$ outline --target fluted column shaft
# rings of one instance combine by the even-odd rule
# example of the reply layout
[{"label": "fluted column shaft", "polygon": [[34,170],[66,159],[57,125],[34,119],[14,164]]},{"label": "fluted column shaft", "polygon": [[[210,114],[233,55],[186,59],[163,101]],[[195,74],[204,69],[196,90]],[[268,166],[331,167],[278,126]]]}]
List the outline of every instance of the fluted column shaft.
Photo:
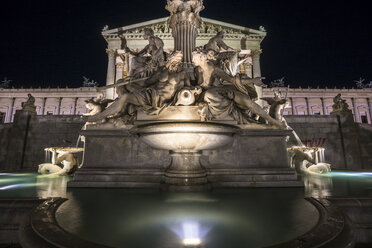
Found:
[{"label": "fluted column shaft", "polygon": [[360,122],[359,117],[359,113],[357,107],[355,103],[355,99],[353,98],[351,98],[352,105],[354,112],[354,118],[355,122]]},{"label": "fluted column shaft", "polygon": [[367,99],[368,106],[369,108],[370,122],[369,124],[372,124],[372,99],[368,98]]},{"label": "fluted column shaft", "polygon": [[309,103],[307,96],[305,99],[307,110],[307,114],[310,115],[311,115],[311,111]]},{"label": "fluted column shaft", "polygon": [[192,53],[194,50],[196,46],[196,38],[198,34],[198,31],[196,27],[192,24],[188,22],[183,22],[175,25],[176,26],[172,29],[172,33],[174,38],[174,47],[176,51],[181,51],[183,54],[183,62],[187,65],[192,65]]},{"label": "fluted column shaft", "polygon": [[12,98],[7,114],[6,118],[5,123],[10,123],[12,120],[14,106],[15,100],[15,98]]},{"label": "fluted column shaft", "polygon": [[40,110],[40,115],[44,115],[46,102],[47,98],[45,96],[42,100],[42,104]]},{"label": "fluted column shaft", "polygon": [[[106,51],[108,55],[108,63],[107,72],[106,85],[110,85],[115,83],[115,50],[109,49],[106,50]],[[115,88],[110,88],[106,90],[106,98],[109,99],[114,99],[114,96]]]},{"label": "fluted column shaft", "polygon": [[323,111],[323,115],[327,115],[327,110],[324,102],[324,98],[320,98],[321,100],[322,107]]},{"label": "fluted column shaft", "polygon": [[[252,62],[253,78],[261,77],[260,60],[260,54],[263,52],[260,50],[253,50],[252,53]],[[263,92],[262,87],[258,86],[255,86],[258,96],[258,100],[255,102],[258,104],[262,107],[264,105],[262,100],[260,100],[263,96]]]}]

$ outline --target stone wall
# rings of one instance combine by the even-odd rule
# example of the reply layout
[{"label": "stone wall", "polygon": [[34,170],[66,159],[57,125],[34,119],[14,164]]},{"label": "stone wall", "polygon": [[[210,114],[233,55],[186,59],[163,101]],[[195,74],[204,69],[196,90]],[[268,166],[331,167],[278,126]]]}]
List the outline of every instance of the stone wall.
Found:
[{"label": "stone wall", "polygon": [[22,112],[17,112],[13,125],[7,124],[0,125],[0,142],[1,146],[0,155],[0,170],[12,171],[23,170],[37,170],[37,165],[44,162],[45,158],[44,148],[56,146],[63,147],[74,147],[77,141],[79,134],[79,132],[84,124],[84,121],[78,116],[69,115],[67,116],[33,116],[23,115]]},{"label": "stone wall", "polygon": [[[45,156],[44,148],[55,146],[75,146],[80,130],[84,123],[80,116],[75,116],[71,115],[65,116],[39,116],[41,115],[27,117],[18,111],[13,124],[0,124],[0,171],[37,170],[37,165],[44,162]],[[372,125],[354,123],[353,119],[341,118],[338,120],[337,116],[308,116],[302,115],[300,116],[286,116],[286,119],[291,127],[296,131],[302,141],[314,139],[316,145],[319,138],[327,138],[324,146],[326,150],[325,155],[326,162],[332,163],[332,169],[351,169],[355,170],[364,169],[372,169]]]}]

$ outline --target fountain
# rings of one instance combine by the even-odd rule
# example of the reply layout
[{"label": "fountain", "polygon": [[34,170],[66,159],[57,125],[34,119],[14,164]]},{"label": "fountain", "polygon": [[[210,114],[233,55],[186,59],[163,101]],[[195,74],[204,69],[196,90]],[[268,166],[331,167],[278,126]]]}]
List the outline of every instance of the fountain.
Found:
[{"label": "fountain", "polygon": [[170,190],[193,190],[208,189],[212,187],[296,187],[302,185],[297,180],[294,170],[289,167],[286,151],[286,139],[291,133],[283,117],[277,110],[284,100],[277,97],[272,101],[268,99],[274,110],[268,113],[254,101],[259,101],[256,89],[262,86],[261,78],[251,78],[237,70],[245,58],[238,57],[238,52],[228,47],[223,41],[224,35],[220,32],[203,47],[195,47],[195,41],[201,21],[199,14],[204,8],[202,0],[195,1],[167,1],[166,9],[171,13],[168,24],[172,31],[176,50],[165,55],[163,41],[154,35],[154,31],[148,28],[143,29],[144,38],[149,42],[144,51],[151,56],[144,56],[133,51],[128,47],[124,36],[120,36],[122,43],[120,53],[133,58],[129,66],[129,75],[114,84],[99,88],[103,91],[115,86],[118,96],[110,106],[101,98],[88,102],[91,111],[86,118],[87,122],[80,134],[85,139],[84,164],[76,173],[73,181],[69,182],[68,187],[137,187],[164,188]]},{"label": "fountain", "polygon": [[159,123],[143,125],[137,127],[135,132],[139,135],[140,140],[154,148],[159,149],[169,150],[171,157],[171,163],[165,172],[165,186],[169,189],[175,188],[178,190],[183,189],[187,190],[201,188],[210,188],[207,178],[207,171],[201,166],[200,161],[201,151],[216,149],[232,143],[233,139],[233,134],[238,130],[234,126],[211,123],[190,123],[178,122],[176,123]]},{"label": "fountain", "polygon": [[[78,160],[77,153],[84,151],[84,148],[72,147],[49,147],[44,149],[45,151],[45,163],[38,165],[38,172],[42,174],[59,175],[72,175],[77,169],[79,165]],[[57,165],[62,163],[63,168]],[[50,158],[50,153],[52,155]]]}]

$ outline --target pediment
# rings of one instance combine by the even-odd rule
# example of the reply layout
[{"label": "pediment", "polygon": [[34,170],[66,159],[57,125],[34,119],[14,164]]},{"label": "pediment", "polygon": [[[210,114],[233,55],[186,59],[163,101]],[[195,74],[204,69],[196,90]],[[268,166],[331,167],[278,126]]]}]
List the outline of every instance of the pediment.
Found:
[{"label": "pediment", "polygon": [[[236,25],[215,20],[207,18],[202,18],[203,21],[199,30],[199,34],[206,36],[211,36],[215,35],[218,31],[223,31],[226,37],[232,36],[237,38],[244,36],[254,37],[262,39],[266,36],[266,32],[264,29],[258,30]],[[152,28],[156,35],[171,35],[171,30],[168,24],[168,17],[164,17],[166,18],[161,18],[144,22],[139,23],[121,27],[113,29],[106,28],[102,30],[102,35],[105,37],[115,38],[112,36],[116,36],[121,33],[130,35],[141,34],[144,28]]]}]

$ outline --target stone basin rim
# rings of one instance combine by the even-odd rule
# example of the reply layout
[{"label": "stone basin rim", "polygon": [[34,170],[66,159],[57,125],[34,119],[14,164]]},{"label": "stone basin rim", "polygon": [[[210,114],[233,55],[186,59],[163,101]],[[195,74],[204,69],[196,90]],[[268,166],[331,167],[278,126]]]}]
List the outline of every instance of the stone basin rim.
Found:
[{"label": "stone basin rim", "polygon": [[[233,125],[226,124],[222,123],[206,122],[162,122],[158,123],[150,123],[139,125],[135,127],[131,130],[131,133],[136,134],[172,133],[202,133],[225,134],[232,135],[238,132],[240,128]],[[192,130],[185,130],[177,129],[183,127],[196,128]]]}]

